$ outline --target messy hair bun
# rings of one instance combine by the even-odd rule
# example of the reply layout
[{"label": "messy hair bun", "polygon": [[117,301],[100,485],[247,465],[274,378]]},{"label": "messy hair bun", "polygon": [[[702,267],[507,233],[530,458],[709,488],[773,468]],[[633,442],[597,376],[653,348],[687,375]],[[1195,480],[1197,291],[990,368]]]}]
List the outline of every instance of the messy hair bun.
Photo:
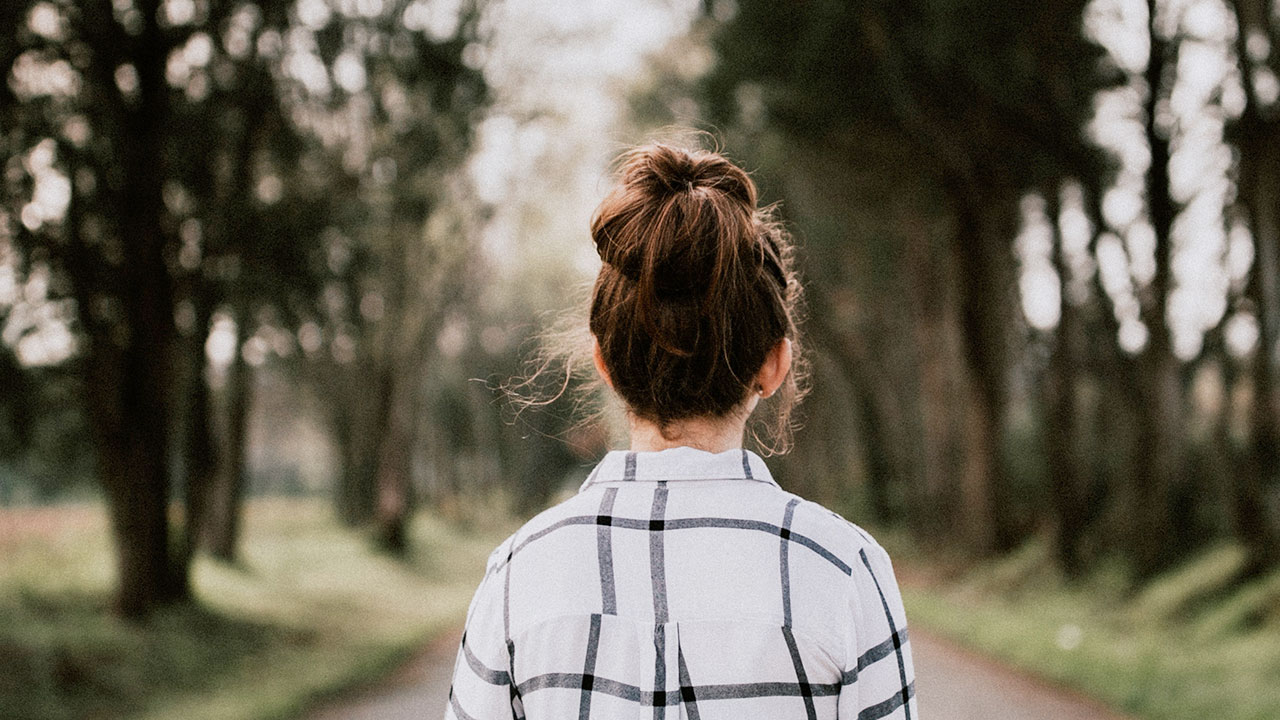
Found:
[{"label": "messy hair bun", "polygon": [[[589,321],[614,387],[634,414],[663,426],[689,417],[722,417],[741,407],[770,349],[784,338],[792,339],[794,356],[799,357],[795,317],[801,291],[792,268],[792,242],[769,208],[759,209],[755,184],[743,170],[718,153],[656,144],[637,148],[621,156],[617,184],[598,208],[590,226],[592,237],[603,264],[592,293]],[[791,411],[800,394],[794,371],[781,388],[772,429],[773,445],[786,444]]]}]

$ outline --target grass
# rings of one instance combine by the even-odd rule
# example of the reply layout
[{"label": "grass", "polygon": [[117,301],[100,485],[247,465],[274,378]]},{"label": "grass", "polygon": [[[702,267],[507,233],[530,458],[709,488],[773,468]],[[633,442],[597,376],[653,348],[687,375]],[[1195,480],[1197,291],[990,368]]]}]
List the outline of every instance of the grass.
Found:
[{"label": "grass", "polygon": [[1046,543],[1033,542],[1007,558],[951,577],[939,572],[937,565],[905,548],[894,555],[901,570],[904,600],[912,623],[979,651],[1096,698],[1118,710],[1147,720],[1273,720],[1280,717],[1280,571],[1234,586],[1245,556],[1238,546],[1215,546],[1135,592],[1119,567],[1100,567],[1080,582],[1067,585],[1056,572]]},{"label": "grass", "polygon": [[511,528],[505,521],[490,521],[468,531],[429,513],[417,516],[411,528],[411,556],[402,562],[374,553],[365,537],[336,525],[323,502],[269,499],[251,504],[247,513],[241,565],[229,566],[200,558],[193,569],[199,603],[165,610],[141,627],[120,622],[107,611],[113,577],[106,522],[101,509],[91,506],[5,512],[0,521],[0,649],[5,671],[0,674],[0,717],[12,720],[52,720],[89,718],[280,719],[295,717],[319,699],[385,673],[430,637],[460,622],[489,552]]}]

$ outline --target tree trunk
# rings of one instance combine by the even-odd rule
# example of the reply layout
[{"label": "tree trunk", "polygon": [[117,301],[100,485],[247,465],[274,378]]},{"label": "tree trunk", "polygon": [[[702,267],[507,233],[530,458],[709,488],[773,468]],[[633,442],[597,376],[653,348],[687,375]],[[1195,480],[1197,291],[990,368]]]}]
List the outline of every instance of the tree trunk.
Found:
[{"label": "tree trunk", "polygon": [[[1247,557],[1239,579],[1254,578],[1277,565],[1278,541],[1266,509],[1265,487],[1263,480],[1274,466],[1258,466],[1259,456],[1263,454],[1255,445],[1258,422],[1256,400],[1250,411],[1251,436],[1243,452],[1238,452],[1232,437],[1231,420],[1234,415],[1234,395],[1242,375],[1235,360],[1223,353],[1223,366],[1224,404],[1220,416],[1215,420],[1213,440],[1215,447],[1214,459],[1218,468],[1225,502],[1235,534],[1246,549]],[[1255,353],[1253,368],[1256,377],[1258,359]]]},{"label": "tree trunk", "polygon": [[207,363],[205,346],[212,314],[212,304],[205,293],[197,291],[193,298],[196,318],[194,331],[184,351],[187,364],[186,377],[188,392],[183,394],[187,401],[184,447],[185,495],[185,520],[180,562],[189,563],[199,544],[207,510],[209,494],[215,482],[218,465],[218,449],[212,426],[210,391],[206,375]]},{"label": "tree trunk", "polygon": [[878,522],[886,523],[894,519],[889,489],[902,480],[892,449],[896,443],[890,438],[896,425],[884,407],[890,399],[883,397],[883,388],[877,388],[871,361],[862,350],[865,338],[841,337],[827,319],[833,311],[823,307],[812,315],[813,330],[820,336],[814,339],[825,345],[853,390],[857,425],[867,476],[868,499],[872,515]]},{"label": "tree trunk", "polygon": [[1059,566],[1068,578],[1079,578],[1083,569],[1080,546],[1084,525],[1083,509],[1081,505],[1082,469],[1076,451],[1079,446],[1076,398],[1077,373],[1080,363],[1081,320],[1077,308],[1068,296],[1070,277],[1058,221],[1057,188],[1052,188],[1046,193],[1054,241],[1052,260],[1059,278],[1060,292],[1060,318],[1054,334],[1054,344],[1044,381],[1043,398],[1045,421],[1044,434],[1045,450],[1049,466],[1053,512],[1056,521],[1054,545]]},{"label": "tree trunk", "polygon": [[1280,359],[1277,344],[1280,340],[1280,236],[1280,126],[1280,118],[1272,111],[1267,118],[1256,97],[1253,84],[1256,71],[1247,52],[1247,38],[1255,31],[1277,42],[1271,10],[1265,0],[1234,0],[1238,28],[1236,50],[1247,101],[1238,125],[1238,195],[1252,234],[1255,252],[1246,292],[1258,317],[1259,336],[1252,363],[1253,391],[1248,444],[1234,482],[1232,502],[1234,524],[1238,536],[1249,552],[1245,575],[1257,575],[1280,564],[1280,528],[1267,509],[1267,486],[1274,482],[1280,465]]},{"label": "tree trunk", "polygon": [[156,393],[129,393],[118,380],[146,372],[127,365],[124,358],[103,357],[108,352],[96,351],[88,361],[87,404],[96,442],[98,472],[105,489],[115,545],[118,575],[115,608],[123,617],[140,620],[159,607],[184,599],[187,591],[185,567],[173,564],[169,554],[168,496],[167,429],[163,399]]},{"label": "tree trunk", "polygon": [[[973,467],[962,476],[962,521],[971,546],[980,554],[988,555],[1011,550],[1019,540],[1002,454],[1002,442],[1007,401],[1008,343],[1012,297],[1012,257],[1008,256],[1009,239],[1016,233],[1016,219],[1004,215],[1017,205],[995,191],[977,194],[969,187],[952,188],[957,222],[952,247],[960,275],[961,321],[972,420],[969,437],[969,460]],[[986,186],[997,188],[994,181]]]},{"label": "tree trunk", "polygon": [[[1250,410],[1250,432],[1245,461],[1237,474],[1233,505],[1237,532],[1249,552],[1248,574],[1259,574],[1280,563],[1280,530],[1268,509],[1267,489],[1280,473],[1280,383],[1277,379],[1277,345],[1280,341],[1280,300],[1277,296],[1277,278],[1280,273],[1277,251],[1280,247],[1280,170],[1271,165],[1280,162],[1276,141],[1261,139],[1242,151],[1241,195],[1249,207],[1256,251],[1247,289],[1258,316],[1260,332],[1252,363],[1253,398]],[[1258,154],[1245,159],[1252,151]]]},{"label": "tree trunk", "polygon": [[366,357],[357,361],[359,369],[335,368],[336,382],[359,391],[341,395],[341,400],[331,401],[330,419],[343,459],[343,467],[337,479],[334,496],[335,511],[340,520],[349,527],[361,526],[376,520],[378,501],[378,470],[383,441],[390,413],[391,395],[390,372],[379,370],[375,359]]},{"label": "tree trunk", "polygon": [[209,511],[205,534],[206,545],[213,556],[227,562],[235,562],[237,557],[246,481],[247,424],[252,392],[252,373],[243,356],[243,347],[249,336],[248,328],[249,322],[248,313],[242,309],[236,315],[236,348],[227,376],[227,429],[223,454],[225,461],[209,501]]},{"label": "tree trunk", "polygon": [[1182,387],[1178,360],[1173,356],[1167,330],[1162,323],[1150,329],[1148,344],[1139,360],[1138,399],[1135,405],[1138,424],[1131,474],[1132,478],[1129,511],[1132,518],[1130,546],[1138,577],[1147,578],[1167,568],[1174,560],[1178,549],[1174,541],[1172,515],[1172,492],[1182,468]]},{"label": "tree trunk", "polygon": [[379,548],[396,556],[405,554],[408,545],[407,528],[409,517],[413,508],[412,469],[412,447],[415,436],[414,428],[418,412],[418,398],[412,373],[402,369],[398,372],[389,371],[385,384],[386,402],[384,406],[387,414],[378,448],[376,533],[375,539]]},{"label": "tree trunk", "polygon": [[916,410],[920,425],[914,439],[919,457],[910,468],[914,470],[909,494],[911,511],[908,518],[919,537],[954,538],[964,522],[959,512],[962,487],[971,487],[985,472],[977,463],[967,462],[971,410],[962,399],[969,388],[959,297],[959,270],[951,252],[939,252],[952,239],[933,239],[931,229],[923,222],[906,229],[906,276],[913,327],[913,344],[918,358],[916,378],[911,381],[917,387]]},{"label": "tree trunk", "polygon": [[[1079,308],[1084,340],[1082,358],[1095,385],[1096,400],[1084,410],[1088,413],[1087,442],[1092,448],[1087,469],[1082,476],[1081,500],[1082,522],[1089,525],[1101,519],[1108,520],[1089,540],[1105,547],[1127,548],[1131,534],[1126,500],[1131,492],[1130,468],[1135,451],[1137,416],[1142,400],[1137,362],[1119,346],[1120,325],[1101,274],[1095,270],[1091,277],[1092,302]],[[1095,229],[1089,245],[1089,257],[1097,257],[1099,237],[1106,225],[1102,209],[1102,191],[1095,179],[1084,182],[1084,209]],[[1114,504],[1125,514],[1120,518],[1108,510]]]},{"label": "tree trunk", "polygon": [[136,40],[135,66],[138,74],[138,93],[135,105],[126,111],[127,132],[120,153],[123,178],[119,220],[124,254],[119,292],[123,313],[123,346],[116,350],[109,335],[95,336],[90,352],[89,406],[98,441],[98,465],[110,508],[119,569],[116,609],[125,617],[142,618],[159,606],[185,598],[187,565],[171,562],[168,517],[169,488],[169,399],[174,340],[172,282],[164,256],[167,237],[163,219],[164,135],[168,89],[164,76],[167,49],[157,24],[158,0],[147,0],[139,6],[144,26]]},{"label": "tree trunk", "polygon": [[358,426],[357,420],[362,414],[345,408],[334,410],[332,424],[342,463],[334,494],[334,507],[336,515],[346,525],[353,528],[373,520],[375,506],[375,475],[376,469],[370,461],[370,439],[364,436],[368,431],[368,427]]},{"label": "tree trunk", "polygon": [[[891,314],[880,306],[829,290],[823,294],[815,294],[810,298],[809,331],[815,344],[820,345],[848,384],[852,415],[865,468],[868,509],[877,522],[886,523],[899,519],[899,507],[910,507],[904,517],[925,537],[940,538],[952,522],[949,514],[952,504],[944,497],[954,476],[954,468],[948,468],[943,482],[929,482],[937,479],[929,462],[945,454],[948,436],[945,428],[931,427],[927,421],[939,410],[929,403],[950,403],[950,398],[930,395],[929,368],[938,366],[937,344],[920,348],[918,363],[905,359],[889,348],[910,345],[910,340],[896,340],[905,332],[924,341],[927,331],[905,324],[911,322],[926,323],[923,318]],[[920,290],[912,285],[902,292],[913,305],[922,302]],[[920,389],[913,393],[904,387],[909,385]],[[927,270],[911,266],[923,275]]]},{"label": "tree trunk", "polygon": [[1172,491],[1181,468],[1182,428],[1182,391],[1178,360],[1174,357],[1167,317],[1168,298],[1172,288],[1172,226],[1176,211],[1169,187],[1170,140],[1160,126],[1158,108],[1172,63],[1174,47],[1159,35],[1155,27],[1156,0],[1148,0],[1150,55],[1145,75],[1148,89],[1145,132],[1152,157],[1146,179],[1148,214],[1155,236],[1156,272],[1141,301],[1141,318],[1148,331],[1148,341],[1139,359],[1138,435],[1133,459],[1129,511],[1132,518],[1129,547],[1138,577],[1147,578],[1169,566],[1175,556],[1172,515]]}]

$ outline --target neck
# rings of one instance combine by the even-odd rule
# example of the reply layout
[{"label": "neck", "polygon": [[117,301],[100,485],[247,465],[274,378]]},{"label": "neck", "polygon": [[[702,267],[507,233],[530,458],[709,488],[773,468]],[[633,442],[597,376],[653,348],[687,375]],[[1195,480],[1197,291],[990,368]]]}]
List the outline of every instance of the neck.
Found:
[{"label": "neck", "polygon": [[669,424],[664,435],[657,424],[632,416],[630,424],[630,449],[634,451],[655,451],[684,446],[715,453],[742,447],[745,428],[745,418],[732,417],[718,418],[693,418]]}]

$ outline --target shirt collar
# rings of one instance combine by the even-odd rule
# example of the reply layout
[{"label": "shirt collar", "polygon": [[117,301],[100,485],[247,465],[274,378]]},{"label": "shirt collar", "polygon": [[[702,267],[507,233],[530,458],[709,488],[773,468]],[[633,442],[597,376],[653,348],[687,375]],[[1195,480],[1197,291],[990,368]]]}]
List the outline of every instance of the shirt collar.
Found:
[{"label": "shirt collar", "polygon": [[594,484],[618,482],[643,482],[705,480],[745,480],[763,482],[777,486],[763,460],[753,452],[743,449],[733,449],[717,453],[684,446],[659,451],[645,452],[617,450],[608,452],[582,485],[580,491]]}]

